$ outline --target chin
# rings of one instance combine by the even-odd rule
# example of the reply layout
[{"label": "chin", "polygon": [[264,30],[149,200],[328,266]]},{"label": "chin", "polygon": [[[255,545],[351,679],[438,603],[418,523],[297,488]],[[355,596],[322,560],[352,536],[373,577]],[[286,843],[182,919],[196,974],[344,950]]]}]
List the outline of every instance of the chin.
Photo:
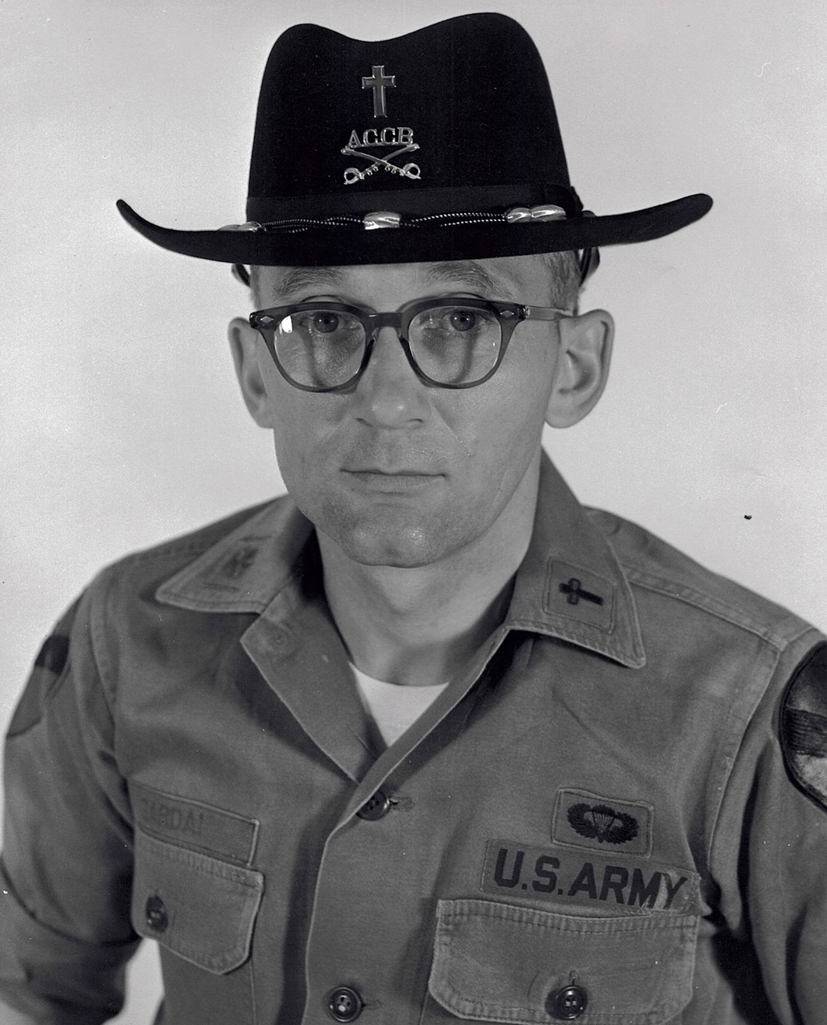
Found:
[{"label": "chin", "polygon": [[362,530],[333,538],[352,561],[365,565],[401,568],[415,568],[433,564],[447,554],[444,540],[437,540],[416,532],[403,534],[383,532],[377,533]]},{"label": "chin", "polygon": [[315,524],[335,542],[348,558],[357,563],[364,565],[400,568],[416,568],[435,564],[462,545],[461,540],[454,536],[454,531],[446,532],[444,523],[425,524],[420,522],[392,523],[390,517],[372,522],[361,517],[345,523],[340,517],[326,518],[326,522]]}]

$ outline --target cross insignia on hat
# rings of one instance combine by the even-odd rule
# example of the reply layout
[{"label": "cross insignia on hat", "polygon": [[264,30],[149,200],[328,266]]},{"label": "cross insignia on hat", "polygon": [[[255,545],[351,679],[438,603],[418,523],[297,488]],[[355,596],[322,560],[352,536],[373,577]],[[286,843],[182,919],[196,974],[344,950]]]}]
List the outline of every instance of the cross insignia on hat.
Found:
[{"label": "cross insignia on hat", "polygon": [[373,65],[372,70],[372,76],[362,76],[362,89],[373,89],[374,118],[387,116],[385,92],[386,88],[395,88],[395,75],[385,76],[384,71],[384,65],[379,66]]}]

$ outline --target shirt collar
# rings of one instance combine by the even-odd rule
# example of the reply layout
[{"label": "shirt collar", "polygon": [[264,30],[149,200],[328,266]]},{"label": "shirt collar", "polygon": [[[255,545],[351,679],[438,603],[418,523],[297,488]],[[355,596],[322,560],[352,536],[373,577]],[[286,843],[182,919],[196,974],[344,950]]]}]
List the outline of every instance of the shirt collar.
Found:
[{"label": "shirt collar", "polygon": [[506,622],[510,628],[534,631],[589,649],[631,668],[642,668],[646,661],[634,598],[623,570],[609,542],[594,524],[549,459],[544,454],[541,466],[539,493],[533,533],[529,548],[515,579],[515,587]]},{"label": "shirt collar", "polygon": [[[646,662],[634,600],[627,580],[610,544],[594,525],[549,459],[543,456],[538,502],[532,541],[516,576],[513,595],[504,627],[539,633],[594,651],[631,668],[641,668]],[[262,613],[267,608],[271,620],[279,605],[285,617],[300,599],[299,578],[308,565],[302,557],[314,530],[287,496],[265,507],[160,586],[155,595],[160,602],[196,611],[224,613]]]}]

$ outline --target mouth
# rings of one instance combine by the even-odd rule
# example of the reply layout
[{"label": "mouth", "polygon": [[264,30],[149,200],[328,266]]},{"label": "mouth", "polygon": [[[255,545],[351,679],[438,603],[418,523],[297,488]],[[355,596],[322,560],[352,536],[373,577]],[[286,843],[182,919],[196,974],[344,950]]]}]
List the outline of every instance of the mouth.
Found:
[{"label": "mouth", "polygon": [[347,476],[363,485],[381,490],[400,491],[412,490],[433,483],[443,478],[443,474],[430,472],[414,469],[391,469],[366,468],[362,469],[347,469],[343,471]]}]

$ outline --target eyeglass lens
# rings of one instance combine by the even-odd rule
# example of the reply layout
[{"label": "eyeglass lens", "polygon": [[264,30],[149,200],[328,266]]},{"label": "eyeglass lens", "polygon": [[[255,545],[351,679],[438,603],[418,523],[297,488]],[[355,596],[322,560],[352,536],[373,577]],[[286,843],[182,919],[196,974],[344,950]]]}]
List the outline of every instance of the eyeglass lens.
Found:
[{"label": "eyeglass lens", "polygon": [[[441,384],[465,384],[483,379],[497,363],[502,335],[499,320],[494,312],[451,303],[432,307],[418,313],[411,321],[407,333],[407,339],[414,361],[426,376]],[[331,388],[345,383],[358,372],[365,352],[366,336],[364,323],[354,314],[318,306],[283,317],[275,328],[274,341],[277,357],[286,374],[298,384],[316,388]]]}]

